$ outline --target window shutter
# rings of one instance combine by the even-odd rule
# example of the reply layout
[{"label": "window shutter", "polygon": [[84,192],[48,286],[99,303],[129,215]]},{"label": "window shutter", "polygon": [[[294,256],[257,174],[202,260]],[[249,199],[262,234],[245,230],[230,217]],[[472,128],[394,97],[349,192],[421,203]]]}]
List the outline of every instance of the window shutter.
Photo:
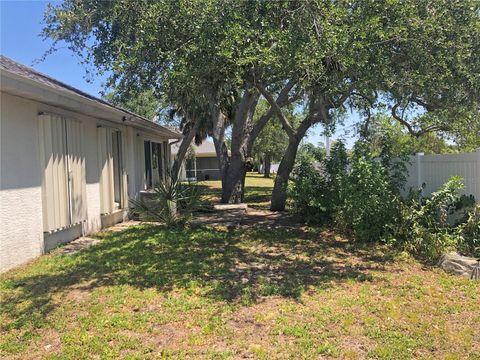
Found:
[{"label": "window shutter", "polygon": [[100,185],[101,214],[112,213],[114,206],[114,195],[113,172],[112,136],[112,130],[107,128],[99,127],[101,128],[97,128],[98,146],[99,171],[100,177],[99,181]]},{"label": "window shutter", "polygon": [[126,150],[126,142],[124,138],[123,133],[120,134],[121,154],[121,160],[120,164],[121,168],[121,182],[122,180],[121,188],[122,194],[121,207],[123,208],[127,208],[128,206],[128,178],[126,168],[126,161],[127,157]]},{"label": "window shutter", "polygon": [[42,187],[43,227],[45,232],[51,231],[69,225],[69,211],[67,181],[67,169],[65,127],[65,121],[61,116],[47,115],[40,115],[40,150],[41,162],[43,166]]},{"label": "window shutter", "polygon": [[86,183],[85,158],[83,148],[84,131],[83,124],[79,121],[69,119],[66,121],[67,143],[68,173],[69,181],[70,203],[72,223],[77,223],[86,220],[87,216],[86,203]]}]

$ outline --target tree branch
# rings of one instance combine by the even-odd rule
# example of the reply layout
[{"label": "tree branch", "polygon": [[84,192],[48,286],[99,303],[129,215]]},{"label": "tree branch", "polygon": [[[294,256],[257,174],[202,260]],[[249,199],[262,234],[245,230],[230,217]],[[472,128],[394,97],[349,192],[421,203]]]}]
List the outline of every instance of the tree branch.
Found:
[{"label": "tree branch", "polygon": [[[271,106],[260,118],[253,126],[249,134],[247,141],[247,155],[251,154],[253,146],[255,140],[261,132],[275,112]],[[283,87],[278,96],[276,102],[280,108],[292,103],[299,99],[302,93],[301,87],[293,95],[289,97],[288,95],[295,85],[296,81],[290,79],[284,87]]]},{"label": "tree branch", "polygon": [[412,136],[419,137],[429,132],[440,131],[447,131],[450,129],[446,126],[442,125],[430,125],[423,129],[415,130],[414,127],[403,117],[404,110],[402,111],[402,115],[397,114],[397,110],[400,106],[399,102],[392,107],[391,112],[393,118],[400,122],[407,130]]},{"label": "tree branch", "polygon": [[408,100],[415,103],[420,106],[421,106],[427,110],[428,111],[433,111],[438,109],[440,107],[430,104],[426,103],[426,102],[414,95],[413,95],[409,97]]},{"label": "tree branch", "polygon": [[295,131],[289,122],[286,118],[281,110],[281,108],[278,103],[274,100],[272,95],[261,85],[257,83],[256,87],[264,97],[269,103],[274,112],[276,113],[280,120],[289,138],[296,138],[296,133]]},{"label": "tree branch", "polygon": [[340,98],[336,101],[332,99],[330,101],[332,104],[334,108],[338,108],[343,105],[343,104],[352,94],[354,89],[354,85],[352,84],[350,84],[350,85],[346,91],[342,94],[341,94]]},{"label": "tree branch", "polygon": [[391,112],[393,118],[397,120],[401,124],[406,127],[406,128],[410,134],[416,137],[418,137],[422,134],[414,130],[410,123],[409,123],[403,118],[403,114],[398,116],[397,111],[398,107],[399,109],[400,104],[398,103],[392,107]]}]

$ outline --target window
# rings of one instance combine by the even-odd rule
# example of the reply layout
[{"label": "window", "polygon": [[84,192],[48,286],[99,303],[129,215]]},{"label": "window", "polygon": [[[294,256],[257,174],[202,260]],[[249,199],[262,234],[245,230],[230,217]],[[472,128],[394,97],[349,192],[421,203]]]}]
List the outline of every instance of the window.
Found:
[{"label": "window", "polygon": [[187,158],[185,164],[186,174],[186,178],[189,179],[196,179],[197,175],[196,162],[196,158],[194,157],[189,157],[191,158]]},{"label": "window", "polygon": [[149,141],[145,141],[144,144],[144,150],[145,156],[144,154],[145,162],[145,175],[147,189],[152,187],[152,171],[151,150],[151,142]]},{"label": "window", "polygon": [[162,148],[160,143],[157,143],[153,142],[152,145],[152,166],[153,184],[156,184],[164,180],[163,175],[163,163]]},{"label": "window", "polygon": [[102,127],[97,128],[98,138],[98,153],[100,177],[99,181],[100,185],[101,214],[106,214],[110,213],[117,209],[125,208],[127,204],[127,177],[124,169],[123,152],[123,144],[121,131],[112,128]]},{"label": "window", "polygon": [[145,157],[145,174],[146,184],[147,188],[151,188],[160,182],[165,180],[165,171],[166,167],[165,156],[165,143],[159,143],[151,141],[144,141]]}]

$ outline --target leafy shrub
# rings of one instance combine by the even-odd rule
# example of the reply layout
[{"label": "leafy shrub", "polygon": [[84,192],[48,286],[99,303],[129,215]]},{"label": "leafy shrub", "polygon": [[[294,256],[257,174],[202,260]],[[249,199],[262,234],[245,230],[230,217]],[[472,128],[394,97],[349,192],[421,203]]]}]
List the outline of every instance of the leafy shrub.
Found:
[{"label": "leafy shrub", "polygon": [[332,204],[330,200],[330,190],[326,179],[313,165],[308,159],[302,159],[300,163],[294,171],[294,175],[293,186],[290,186],[289,193],[293,201],[293,211],[297,214],[301,216],[306,223],[312,223],[323,224],[329,221],[332,215]]},{"label": "leafy shrub", "polygon": [[388,170],[379,162],[372,158],[368,152],[361,148],[357,148],[352,157],[349,170],[341,176],[339,185],[340,203],[337,209],[336,222],[341,228],[354,235],[357,240],[367,242],[389,239],[393,233],[399,214],[399,198],[393,191]]},{"label": "leafy shrub", "polygon": [[380,155],[379,159],[382,166],[388,173],[388,178],[391,190],[399,196],[401,189],[403,189],[407,181],[407,174],[408,170],[406,165],[408,158],[407,156],[401,156],[395,157],[390,153],[383,151]]},{"label": "leafy shrub", "polygon": [[330,177],[333,182],[336,178],[346,172],[348,165],[348,156],[345,145],[342,141],[337,141],[333,143],[331,150],[330,155],[325,161],[326,170]]},{"label": "leafy shrub", "polygon": [[343,230],[351,234],[359,241],[375,241],[388,238],[392,232],[398,216],[398,198],[394,192],[388,170],[379,161],[375,160],[362,144],[357,145],[350,163],[343,142],[336,142],[332,148],[330,156],[322,162],[318,162],[314,165],[304,158],[295,171],[293,185],[290,191],[294,206],[294,211],[302,216],[307,223],[326,223],[332,221]]},{"label": "leafy shrub", "polygon": [[191,219],[193,212],[199,209],[202,192],[200,186],[192,183],[183,183],[177,180],[168,179],[167,181],[158,183],[154,188],[152,192],[148,194],[146,199],[142,198],[138,200],[134,199],[130,199],[131,208],[131,212],[137,215],[141,220],[148,221],[154,221],[163,223],[168,227],[173,227],[187,224]]},{"label": "leafy shrub", "polygon": [[330,155],[325,161],[325,166],[326,172],[328,179],[328,185],[330,190],[330,194],[329,199],[331,209],[333,206],[333,212],[337,211],[338,207],[341,203],[340,194],[341,185],[340,182],[343,176],[346,174],[348,166],[348,155],[344,143],[340,141],[338,141],[333,144]]},{"label": "leafy shrub", "polygon": [[339,200],[338,189],[339,189],[338,182],[340,175],[345,172],[348,162],[347,153],[344,145],[340,140],[332,146],[331,153],[328,159],[324,157],[315,157],[301,156],[299,164],[294,170],[293,183],[289,190],[289,194],[293,201],[293,208],[294,212],[301,216],[306,223],[311,223],[324,224],[332,221],[335,210]]},{"label": "leafy shrub", "polygon": [[422,197],[420,192],[411,191],[410,196],[403,200],[399,193],[406,181],[406,168],[404,159],[393,156],[386,144],[375,157],[365,142],[360,141],[355,144],[354,150],[349,158],[342,143],[338,143],[332,150],[330,157],[314,163],[307,158],[302,158],[296,169],[293,184],[290,190],[294,211],[308,223],[333,224],[344,232],[353,236],[357,241],[368,242],[383,241],[395,244],[419,257],[433,262],[447,251],[456,249],[467,255],[480,256],[480,209],[479,205],[463,219],[460,225],[452,226],[449,221],[452,214],[463,208],[470,208],[475,202],[471,196],[459,195],[459,190],[463,188],[462,179],[454,176],[429,198]]},{"label": "leafy shrub", "polygon": [[453,227],[448,224],[448,214],[455,209],[455,204],[460,197],[459,191],[464,186],[460,177],[454,176],[429,198],[419,200],[411,199],[409,203],[403,203],[402,210],[401,223],[397,229],[397,236],[401,241],[405,249],[427,260],[435,261],[444,253],[449,250],[456,248],[458,240]]},{"label": "leafy shrub", "polygon": [[460,253],[470,256],[475,256],[480,258],[480,204],[477,204],[472,211],[467,214],[466,221],[460,224],[457,228],[457,234],[459,238],[459,242],[458,246]]}]

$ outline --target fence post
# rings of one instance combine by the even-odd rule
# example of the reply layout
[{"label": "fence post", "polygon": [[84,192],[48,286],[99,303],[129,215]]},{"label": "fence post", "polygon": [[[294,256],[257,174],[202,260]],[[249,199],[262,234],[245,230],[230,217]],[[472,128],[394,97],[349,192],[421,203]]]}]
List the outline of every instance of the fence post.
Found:
[{"label": "fence post", "polygon": [[416,153],[416,157],[417,175],[417,189],[419,189],[423,194],[423,174],[422,159],[424,155],[424,153]]}]

